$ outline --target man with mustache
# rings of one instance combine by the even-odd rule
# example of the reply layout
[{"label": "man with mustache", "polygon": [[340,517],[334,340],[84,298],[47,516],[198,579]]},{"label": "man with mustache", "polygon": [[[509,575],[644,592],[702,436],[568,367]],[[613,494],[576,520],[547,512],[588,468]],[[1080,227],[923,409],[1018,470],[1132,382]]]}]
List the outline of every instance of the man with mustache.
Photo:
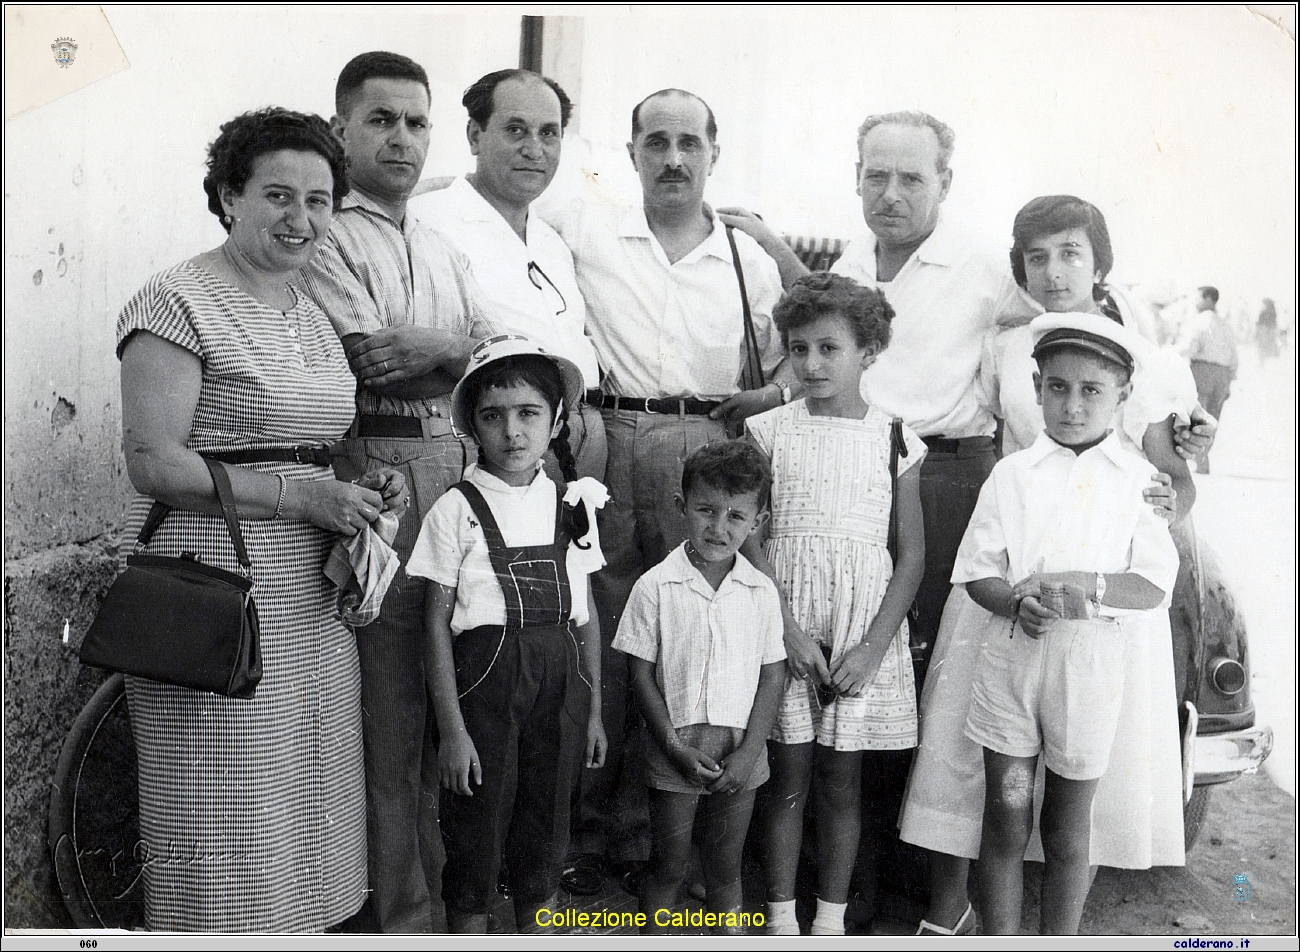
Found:
[{"label": "man with mustache", "polygon": [[[726,233],[703,199],[705,186],[719,156],[716,121],[705,101],[683,90],[665,88],[635,106],[628,151],[644,192],[642,207],[627,207],[591,197],[547,215],[573,252],[578,282],[588,307],[588,327],[604,372],[601,404],[608,444],[606,483],[613,498],[599,513],[601,540],[609,565],[592,579],[606,650],[602,659],[604,721],[610,745],[605,767],[586,776],[573,847],[619,865],[642,861],[648,856],[648,818],[644,791],[625,770],[625,726],[635,726],[637,714],[629,708],[626,657],[608,649],[633,583],[686,538],[685,522],[672,497],[680,490],[683,459],[705,442],[727,439],[727,426],[790,399],[789,385],[770,383],[763,389],[742,390],[743,316],[740,287]],[[769,381],[781,362],[781,345],[769,316],[782,290],[774,262],[745,234],[735,236],[761,359]]]},{"label": "man with mustache", "polygon": [[[574,107],[562,88],[553,80],[520,68],[487,73],[465,91],[462,101],[468,112],[467,139],[477,161],[475,172],[451,182],[448,187],[412,199],[408,208],[418,219],[440,233],[465,256],[484,296],[482,307],[508,331],[530,337],[550,353],[569,359],[581,369],[589,395],[596,398],[600,381],[596,351],[585,333],[586,307],[575,275],[572,255],[561,237],[530,208],[554,178],[560,159],[563,135]],[[589,401],[570,409],[570,439],[579,475],[603,479],[606,462],[605,437],[599,407]]]},{"label": "man with mustache", "polygon": [[[418,224],[406,212],[406,203],[421,173],[429,144],[429,85],[424,69],[403,55],[372,51],[353,58],[339,74],[332,127],[344,146],[351,186],[316,257],[301,276],[302,286],[327,314],[341,338],[356,378],[358,415],[349,438],[336,447],[335,470],[339,478],[353,478],[370,469],[391,465],[404,473],[412,501],[392,546],[405,564],[425,514],[442,493],[459,479],[474,447],[453,435],[448,399],[476,340],[499,331],[478,313],[476,287],[463,259],[446,241]],[[446,931],[440,875],[445,858],[437,822],[437,763],[423,669],[424,581],[399,572],[387,593],[379,620],[358,631],[367,789],[370,902],[374,930],[398,933]]]}]

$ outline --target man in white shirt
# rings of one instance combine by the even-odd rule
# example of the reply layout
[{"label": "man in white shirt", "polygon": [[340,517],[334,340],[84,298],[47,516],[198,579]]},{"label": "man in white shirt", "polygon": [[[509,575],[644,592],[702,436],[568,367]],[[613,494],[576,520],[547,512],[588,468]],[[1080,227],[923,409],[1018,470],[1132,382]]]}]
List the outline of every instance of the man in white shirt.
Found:
[{"label": "man in white shirt", "polygon": [[[446,237],[468,260],[481,292],[477,303],[503,329],[531,338],[549,352],[568,359],[581,369],[588,393],[598,401],[599,369],[595,348],[585,333],[586,307],[575,276],[572,255],[560,236],[530,208],[554,178],[559,163],[563,133],[574,107],[561,87],[554,81],[527,70],[509,69],[487,74],[467,89],[461,102],[469,113],[467,136],[471,152],[477,159],[476,171],[439,190],[413,198],[407,207],[420,221]],[[606,459],[605,436],[598,406],[586,402],[570,410],[570,436],[579,475],[603,479]]]},{"label": "man in white shirt", "polygon": [[[602,406],[609,450],[606,482],[613,498],[600,514],[600,530],[608,566],[592,580],[605,639],[612,637],[633,584],[645,570],[658,563],[685,538],[685,523],[672,498],[680,489],[683,460],[704,443],[727,438],[727,426],[789,399],[789,387],[779,383],[746,390],[741,387],[744,323],[740,285],[727,234],[704,204],[704,187],[719,155],[716,120],[701,98],[680,90],[661,90],[634,108],[629,153],[643,188],[643,207],[582,199],[548,216],[573,252],[579,286],[588,305],[588,328],[605,372]],[[608,650],[603,657],[604,719],[611,752],[593,788],[584,792],[584,809],[595,801],[607,821],[580,822],[576,846],[615,861],[642,860],[646,856],[645,824],[614,806],[623,760],[623,729],[627,708],[627,667],[622,654]],[[735,236],[760,361],[769,381],[781,362],[781,346],[770,315],[782,289],[775,264],[747,235]],[[609,824],[642,827],[631,836],[614,834]]]}]

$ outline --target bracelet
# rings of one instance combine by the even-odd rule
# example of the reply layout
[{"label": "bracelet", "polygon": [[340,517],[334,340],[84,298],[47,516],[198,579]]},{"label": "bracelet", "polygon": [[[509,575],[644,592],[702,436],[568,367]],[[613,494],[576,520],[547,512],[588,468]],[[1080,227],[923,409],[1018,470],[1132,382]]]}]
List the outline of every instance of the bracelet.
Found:
[{"label": "bracelet", "polygon": [[276,474],[279,484],[279,490],[277,502],[275,510],[272,516],[272,521],[281,517],[287,493],[287,478],[282,474]]}]

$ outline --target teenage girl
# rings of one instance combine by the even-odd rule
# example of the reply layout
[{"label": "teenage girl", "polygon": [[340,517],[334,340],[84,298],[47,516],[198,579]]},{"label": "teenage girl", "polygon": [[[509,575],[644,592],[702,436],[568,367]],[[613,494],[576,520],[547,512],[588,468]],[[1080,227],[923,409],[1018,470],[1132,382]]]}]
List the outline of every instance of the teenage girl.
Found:
[{"label": "teenage girl", "polygon": [[[931,850],[931,898],[919,934],[968,934],[977,925],[967,891],[969,863],[979,855],[985,790],[983,754],[964,732],[983,625],[989,617],[958,584],[948,598],[921,704],[922,735],[899,822],[901,839]],[[1163,629],[1129,654],[1120,727],[1107,774],[1100,780],[1093,800],[1091,864],[1137,869],[1184,864],[1179,734],[1168,613],[1160,611],[1151,622]],[[1095,206],[1071,195],[1037,197],[1018,212],[1013,225],[1012,271],[1020,285],[1048,312],[1097,313],[1127,325],[1135,316],[1121,312],[1105,282],[1114,258],[1104,216]],[[1150,368],[1134,376],[1132,393],[1116,420],[1116,430],[1125,448],[1145,456],[1166,477],[1145,496],[1174,523],[1187,516],[1196,495],[1186,461],[1175,449],[1174,420],[1204,424],[1189,369],[1151,346],[1142,361]],[[987,404],[1003,422],[1003,456],[1032,444],[1043,427],[1043,415],[1034,395],[1032,345],[1028,325],[1002,330],[986,349],[980,380]],[[1041,856],[1037,835],[1028,857]]]},{"label": "teenage girl", "polygon": [[[484,932],[504,850],[518,930],[536,931],[536,914],[556,893],[569,831],[569,803],[579,766],[601,767],[607,747],[600,714],[600,638],[595,614],[589,612],[588,575],[603,565],[592,509],[604,504],[604,488],[593,479],[575,480],[566,419],[582,394],[582,374],[571,362],[548,354],[522,336],[489,338],[476,348],[451,400],[455,428],[472,435],[480,447],[479,462],[429,510],[406,571],[429,579],[426,607],[428,685],[440,732],[438,767],[442,786],[449,791],[440,812],[447,857],[442,887],[451,927],[458,932]],[[542,471],[542,456],[550,447],[571,485],[564,493]]]},{"label": "teenage girl", "polygon": [[[770,459],[773,471],[772,516],[765,553],[751,540],[745,553],[775,580],[782,595],[789,677],[769,748],[771,772],[764,829],[768,875],[768,932],[798,935],[794,913],[795,881],[807,794],[813,793],[819,856],[818,904],[811,934],[843,934],[845,909],[862,826],[862,775],[882,772],[889,761],[906,757],[917,741],[916,699],[905,618],[924,571],[924,540],[918,476],[926,445],[907,428],[862,400],[861,375],[888,344],[893,311],[881,293],[839,275],[814,272],[795,281],[772,314],[805,397],[747,421],[750,438]],[[891,443],[898,439],[897,496],[890,473]],[[897,530],[896,559],[891,559],[887,544],[892,520]]]}]

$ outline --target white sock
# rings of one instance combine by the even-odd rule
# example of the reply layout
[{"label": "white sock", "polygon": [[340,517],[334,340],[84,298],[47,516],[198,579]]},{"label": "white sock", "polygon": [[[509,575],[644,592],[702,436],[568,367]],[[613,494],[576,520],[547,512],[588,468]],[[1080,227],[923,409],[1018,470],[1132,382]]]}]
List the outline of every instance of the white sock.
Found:
[{"label": "white sock", "polygon": [[845,935],[844,919],[847,903],[831,903],[819,898],[817,902],[816,914],[809,934],[816,935]]},{"label": "white sock", "polygon": [[777,924],[793,923],[797,922],[795,911],[795,900],[775,902],[769,901],[767,905],[767,912],[766,923]]}]

